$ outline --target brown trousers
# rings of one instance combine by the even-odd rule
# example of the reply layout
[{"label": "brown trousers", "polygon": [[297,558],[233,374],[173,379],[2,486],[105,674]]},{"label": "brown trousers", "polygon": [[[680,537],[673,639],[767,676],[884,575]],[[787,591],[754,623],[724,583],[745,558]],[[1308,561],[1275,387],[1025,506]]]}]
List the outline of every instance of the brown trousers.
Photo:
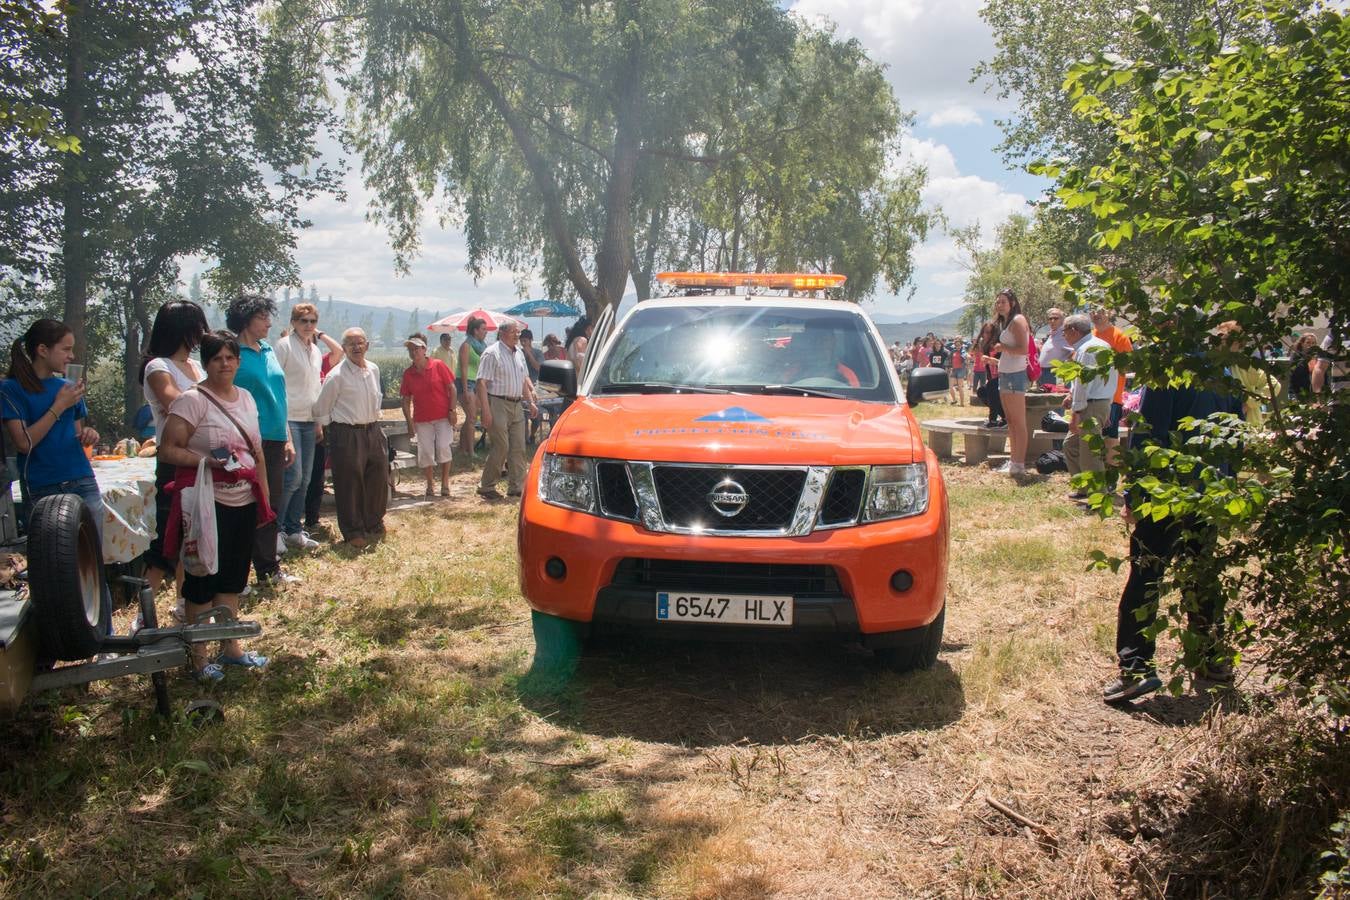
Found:
[{"label": "brown trousers", "polygon": [[1100,436],[1110,412],[1110,400],[1094,400],[1087,402],[1085,410],[1082,414],[1083,422],[1080,435],[1069,434],[1064,441],[1063,448],[1070,477],[1082,471],[1099,472],[1105,471],[1104,458],[1090,450],[1084,438],[1090,435]]},{"label": "brown trousers", "polygon": [[378,423],[357,426],[334,422],[324,429],[331,463],[336,510],[339,528],[345,540],[375,536],[384,531],[383,519],[387,508],[389,487],[388,480],[389,465],[386,440]]},{"label": "brown trousers", "polygon": [[521,493],[528,467],[525,444],[526,430],[523,401],[506,399],[490,395],[488,399],[493,420],[492,427],[488,430],[489,450],[480,481],[480,490],[494,489],[500,478],[504,462],[507,469],[508,493],[515,494]]}]

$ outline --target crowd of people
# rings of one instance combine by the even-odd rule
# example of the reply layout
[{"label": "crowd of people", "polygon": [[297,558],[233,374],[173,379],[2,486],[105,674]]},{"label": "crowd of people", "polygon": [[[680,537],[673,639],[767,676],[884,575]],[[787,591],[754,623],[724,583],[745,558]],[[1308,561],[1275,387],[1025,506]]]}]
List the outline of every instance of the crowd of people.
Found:
[{"label": "crowd of people", "polygon": [[[1025,472],[1026,435],[1025,396],[1032,383],[1052,392],[1063,392],[1067,421],[1062,453],[1071,478],[1081,472],[1106,473],[1118,449],[1127,406],[1136,411],[1140,427],[1131,434],[1131,447],[1168,446],[1186,419],[1202,420],[1215,413],[1232,413],[1258,429],[1265,427],[1269,407],[1287,386],[1290,399],[1307,402],[1324,391],[1350,391],[1350,366],[1335,359],[1330,333],[1319,343],[1312,332],[1298,335],[1289,353],[1286,385],[1255,365],[1233,365],[1229,370],[1242,391],[1227,395],[1195,386],[1145,386],[1127,396],[1127,376],[1121,365],[1122,355],[1134,350],[1131,340],[1104,307],[1067,315],[1058,308],[1048,309],[1040,347],[1013,291],[1002,291],[994,302],[995,319],[983,325],[969,348],[961,338],[940,339],[930,334],[903,348],[897,341],[890,353],[902,375],[929,365],[947,370],[952,387],[951,402],[965,405],[956,387],[963,384],[988,407],[987,428],[1008,430],[1011,457],[1001,470],[1017,476]],[[1163,687],[1154,662],[1159,590],[1170,564],[1180,556],[1199,557],[1212,553],[1215,531],[1197,516],[1135,517],[1136,498],[1122,497],[1120,509],[1130,528],[1130,570],[1118,604],[1116,647],[1119,675],[1103,687],[1103,699],[1111,704],[1129,703]],[[1200,681],[1221,684],[1233,680],[1232,659],[1222,650],[1221,615],[1214,592],[1193,584],[1184,599],[1196,676]],[[1264,351],[1250,346],[1237,322],[1224,322],[1215,329],[1215,337],[1226,348],[1248,357],[1283,358],[1279,349]],[[1098,374],[1058,386],[1054,363],[1066,360],[1097,367],[1109,361],[1115,364]],[[1089,494],[1077,486],[1068,496],[1081,503]]]},{"label": "crowd of people", "polygon": [[[299,581],[282,567],[286,553],[315,550],[325,478],[330,473],[341,542],[358,552],[384,536],[392,457],[381,423],[383,399],[379,366],[368,357],[369,340],[361,328],[347,328],[338,339],[321,330],[318,309],[313,303],[297,303],[275,343],[268,340],[277,312],[274,300],[248,293],[232,300],[226,311],[226,330],[211,331],[203,308],[190,300],[170,300],[156,312],[139,372],[147,413],[145,440],[155,448],[155,533],[143,560],[152,592],[173,581],[177,619],[191,623],[218,605],[237,610],[240,598],[255,589]],[[486,322],[475,317],[466,324],[466,339],[455,357],[447,334],[434,352],[420,333],[403,342],[410,359],[398,386],[403,415],[414,441],[428,496],[448,496],[456,427],[462,419],[458,447],[472,459],[477,421],[481,421],[489,449],[477,493],[487,500],[502,499],[496,487],[504,475],[507,496],[520,496],[527,468],[527,443],[540,424],[534,385],[544,359],[583,361],[591,326],[584,317],[568,329],[565,343],[550,333],[537,350],[530,330],[503,322],[496,341],[488,344]],[[13,343],[8,375],[0,385],[6,441],[17,453],[21,488],[29,508],[48,494],[78,494],[101,528],[104,508],[91,460],[99,435],[88,423],[83,367],[73,366],[75,339],[69,326],[40,318]],[[180,558],[187,519],[179,501],[202,467],[210,474],[216,533],[214,571],[202,576],[184,571]],[[228,666],[261,669],[268,658],[227,640],[213,659],[197,644],[191,664],[199,680],[220,681]]]},{"label": "crowd of people", "polygon": [[[156,533],[145,556],[147,579],[154,591],[172,577],[181,620],[193,621],[217,605],[237,610],[252,568],[258,586],[298,581],[281,568],[287,552],[313,550],[326,471],[331,471],[338,529],[345,544],[358,551],[384,536],[391,458],[381,421],[381,377],[362,328],[347,328],[339,340],[320,330],[317,306],[298,302],[275,346],[267,340],[277,309],[268,297],[244,294],[228,305],[225,330],[211,331],[202,307],[186,299],[167,302],[157,312],[139,372],[155,445]],[[1051,308],[1040,345],[1014,291],[1002,291],[974,341],[930,336],[890,348],[897,370],[939,367],[949,372],[951,403],[965,407],[968,392],[988,406],[987,426],[1007,430],[1011,455],[1000,471],[1018,476],[1026,472],[1026,395],[1033,385],[1062,394],[1068,423],[1063,452],[1070,474],[1106,471],[1115,450],[1125,407],[1126,377],[1118,362],[1133,346],[1105,308],[1067,315]],[[489,345],[485,320],[471,317],[457,355],[447,334],[433,351],[420,333],[403,342],[409,358],[399,389],[403,417],[415,441],[427,497],[448,495],[459,424],[458,452],[472,456],[480,419],[489,447],[477,491],[488,502],[503,499],[497,488],[505,477],[507,498],[521,495],[527,468],[527,445],[539,424],[538,375],[544,360],[564,359],[583,366],[592,325],[583,315],[560,340],[550,333],[536,349],[531,331],[505,321]],[[54,493],[78,494],[101,526],[103,504],[88,452],[100,438],[88,423],[84,378],[74,368],[74,333],[58,320],[39,319],[13,343],[8,377],[0,384],[0,419],[18,456],[20,482],[29,504]],[[1144,519],[1131,523],[1131,571],[1120,602],[1117,644],[1121,675],[1103,690],[1109,702],[1134,700],[1162,686],[1152,662],[1156,590],[1170,558],[1203,551],[1207,533],[1198,522]],[[1165,445],[1181,420],[1229,409],[1260,426],[1262,391],[1277,390],[1257,367],[1233,374],[1248,389],[1245,403],[1196,388],[1148,388],[1137,398],[1148,441]],[[209,473],[217,533],[216,571],[203,575],[185,573],[179,561],[183,512],[177,500],[202,469]],[[1295,398],[1350,389],[1350,373],[1331,357],[1331,335],[1320,343],[1307,333],[1292,348],[1288,389]],[[228,640],[214,659],[194,644],[193,671],[203,681],[220,681],[227,666],[262,669],[268,658]],[[1109,354],[1118,367],[1057,386],[1056,361],[1095,362]],[[1213,640],[1216,614],[1201,597],[1194,606],[1193,629]],[[1229,322],[1219,329],[1223,342],[1243,350],[1242,329]],[[1207,673],[1220,678],[1231,673],[1216,657]],[[833,356],[821,347],[818,362]]]},{"label": "crowd of people", "polygon": [[[1000,471],[1020,478],[1027,473],[1027,436],[1030,432],[1025,403],[1027,391],[1062,393],[1066,435],[1064,450],[1069,473],[1106,470],[1118,451],[1121,427],[1128,405],[1138,406],[1139,391],[1127,399],[1128,374],[1118,367],[1090,382],[1061,385],[1055,371],[1055,362],[1076,361],[1096,365],[1098,355],[1119,359],[1134,349],[1131,339],[1106,308],[1098,305],[1085,312],[1068,316],[1059,308],[1048,309],[1044,325],[1037,330],[1026,318],[1014,291],[1003,291],[995,298],[995,318],[983,324],[969,345],[962,337],[921,336],[905,347],[897,341],[890,347],[891,358],[903,378],[919,367],[939,367],[948,372],[951,404],[965,407],[967,393],[986,407],[985,427],[1007,432],[1010,448],[1009,458]],[[1255,366],[1234,366],[1231,372],[1244,389],[1243,418],[1259,428],[1264,424],[1271,394],[1279,395],[1286,386],[1290,397],[1307,399],[1338,382],[1332,371],[1330,334],[1320,344],[1312,332],[1300,335],[1289,350],[1287,384],[1267,381],[1266,372]],[[1245,346],[1238,324],[1229,321],[1215,329],[1223,339],[1239,351],[1255,355],[1257,350]],[[1069,496],[1081,500],[1086,495],[1076,489]],[[1265,355],[1281,356],[1278,348]]]}]

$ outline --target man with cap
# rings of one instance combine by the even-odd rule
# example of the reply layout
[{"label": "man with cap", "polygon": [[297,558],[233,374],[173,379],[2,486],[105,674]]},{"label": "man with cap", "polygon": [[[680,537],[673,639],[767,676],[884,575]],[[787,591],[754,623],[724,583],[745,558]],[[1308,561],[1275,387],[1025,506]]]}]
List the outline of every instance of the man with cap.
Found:
[{"label": "man with cap", "polygon": [[448,497],[453,440],[453,428],[457,418],[455,410],[456,392],[453,376],[445,363],[429,356],[426,341],[420,334],[413,334],[404,343],[412,363],[403,373],[400,386],[402,409],[409,433],[416,436],[418,463],[424,473],[426,481],[425,496],[434,496],[434,474],[436,466],[440,467],[441,496]]}]

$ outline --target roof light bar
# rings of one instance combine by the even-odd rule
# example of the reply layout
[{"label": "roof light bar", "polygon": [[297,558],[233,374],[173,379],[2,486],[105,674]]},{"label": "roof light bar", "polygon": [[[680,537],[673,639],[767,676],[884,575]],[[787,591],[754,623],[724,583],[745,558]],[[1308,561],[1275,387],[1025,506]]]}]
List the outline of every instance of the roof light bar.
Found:
[{"label": "roof light bar", "polygon": [[756,287],[768,289],[815,290],[839,287],[846,282],[847,276],[840,274],[704,272],[661,272],[656,275],[657,281],[671,286],[687,288],[715,288]]}]

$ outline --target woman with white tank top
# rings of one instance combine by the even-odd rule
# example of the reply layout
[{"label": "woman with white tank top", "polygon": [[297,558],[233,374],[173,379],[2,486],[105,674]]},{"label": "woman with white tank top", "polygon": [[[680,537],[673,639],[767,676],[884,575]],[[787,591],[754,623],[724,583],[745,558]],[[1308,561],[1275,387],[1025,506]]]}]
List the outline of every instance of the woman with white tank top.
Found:
[{"label": "woman with white tank top", "polygon": [[[184,392],[194,387],[205,378],[205,371],[189,355],[199,344],[209,327],[204,311],[198,304],[188,300],[175,300],[163,304],[156,314],[140,373],[143,395],[152,412],[156,442],[162,442],[168,407]],[[156,497],[156,534],[145,554],[145,577],[153,593],[157,592],[167,575],[174,574],[176,583],[181,591],[182,575],[177,559],[167,558],[164,553],[165,532],[170,514],[171,500],[164,487],[175,478],[175,467],[157,457],[155,473]]]},{"label": "woman with white tank top", "polygon": [[1011,289],[999,292],[995,301],[996,327],[1000,330],[999,341],[994,350],[1001,352],[998,363],[999,381],[999,396],[1003,406],[1008,426],[1009,462],[998,471],[1018,477],[1025,474],[1025,458],[1028,441],[1026,414],[1026,394],[1028,386],[1027,362],[1030,334],[1029,323],[1021,311],[1020,302]]}]

